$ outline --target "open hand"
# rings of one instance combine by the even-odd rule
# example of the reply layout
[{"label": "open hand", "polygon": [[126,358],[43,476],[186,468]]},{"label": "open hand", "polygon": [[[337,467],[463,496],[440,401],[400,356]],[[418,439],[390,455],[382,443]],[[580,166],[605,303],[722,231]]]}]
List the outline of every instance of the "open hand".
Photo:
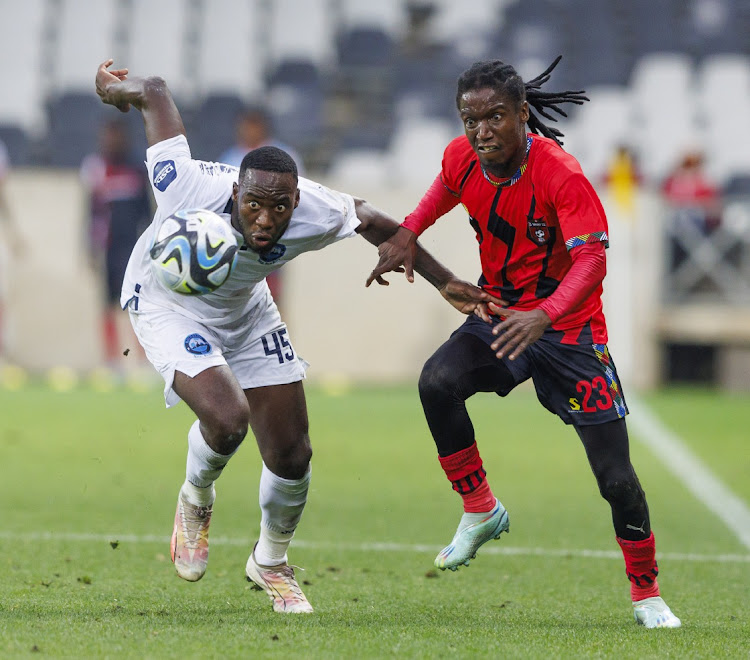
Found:
[{"label": "open hand", "polygon": [[493,303],[489,303],[489,308],[496,315],[504,319],[494,327],[492,332],[499,337],[491,344],[491,348],[495,351],[498,358],[503,358],[506,354],[511,361],[521,355],[526,348],[540,338],[547,327],[551,326],[551,321],[545,312],[539,309],[524,311],[505,309]]},{"label": "open hand", "polygon": [[394,272],[405,273],[409,282],[414,282],[414,265],[417,248],[417,235],[405,228],[399,228],[395,234],[378,246],[379,258],[378,263],[371,273],[366,282],[366,288],[375,280],[382,286],[390,284],[381,276],[387,272]]},{"label": "open hand", "polygon": [[103,103],[113,105],[123,112],[128,112],[130,108],[130,104],[121,100],[118,95],[113,93],[112,85],[127,79],[128,69],[120,69],[108,70],[113,63],[113,59],[109,59],[99,65],[95,79],[96,91]]}]

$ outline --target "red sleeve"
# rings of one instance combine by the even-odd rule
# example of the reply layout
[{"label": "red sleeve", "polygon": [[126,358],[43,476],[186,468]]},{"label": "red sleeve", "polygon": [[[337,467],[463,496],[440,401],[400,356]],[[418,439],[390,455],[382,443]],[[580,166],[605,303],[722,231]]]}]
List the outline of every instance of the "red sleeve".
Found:
[{"label": "red sleeve", "polygon": [[539,141],[543,156],[547,156],[538,160],[539,167],[534,170],[535,180],[538,187],[544,189],[548,203],[552,205],[560,226],[567,249],[571,250],[581,244],[600,242],[608,244],[608,229],[606,215],[598,196],[575,158],[558,147],[545,141]]},{"label": "red sleeve", "polygon": [[606,273],[606,267],[605,244],[600,242],[582,244],[572,249],[570,255],[573,263],[553,294],[538,307],[547,314],[554,323],[577,307],[600,286]]},{"label": "red sleeve", "polygon": [[413,212],[408,215],[401,226],[411,230],[418,236],[435,223],[437,219],[451,210],[459,203],[459,198],[450,191],[443,183],[442,175],[438,175]]}]

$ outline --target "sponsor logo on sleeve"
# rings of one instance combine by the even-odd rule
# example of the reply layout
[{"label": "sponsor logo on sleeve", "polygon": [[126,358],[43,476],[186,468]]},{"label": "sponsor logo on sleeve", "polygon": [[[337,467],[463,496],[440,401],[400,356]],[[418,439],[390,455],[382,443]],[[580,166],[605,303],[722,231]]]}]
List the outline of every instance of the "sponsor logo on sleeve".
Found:
[{"label": "sponsor logo on sleeve", "polygon": [[168,160],[164,161],[160,161],[155,165],[153,173],[153,184],[159,191],[164,192],[171,183],[176,179],[177,175],[175,164],[173,160]]}]

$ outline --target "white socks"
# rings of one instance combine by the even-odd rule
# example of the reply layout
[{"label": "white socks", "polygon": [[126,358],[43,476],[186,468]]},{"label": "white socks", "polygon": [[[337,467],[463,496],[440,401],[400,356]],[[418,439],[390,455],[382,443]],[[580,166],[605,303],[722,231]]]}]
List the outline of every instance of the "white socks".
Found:
[{"label": "white socks", "polygon": [[295,480],[284,479],[271,472],[264,464],[261,476],[259,492],[259,501],[262,513],[260,537],[254,551],[256,563],[265,566],[275,566],[287,562],[287,550],[306,503],[311,473],[309,467],[307,472],[301,479]]},{"label": "white socks", "polygon": [[[255,558],[258,564],[265,566],[275,566],[287,562],[287,550],[306,504],[310,478],[310,468],[301,479],[295,480],[284,479],[271,472],[264,463],[260,480],[259,501],[262,514],[260,529],[260,537],[255,549]],[[215,497],[214,483],[233,454],[225,455],[217,453],[208,446],[200,431],[197,419],[188,432],[188,450],[186,470],[186,480],[182,487],[182,495],[194,506],[212,506]]]},{"label": "white socks", "polygon": [[184,498],[190,503],[195,506],[202,507],[212,506],[215,499],[215,491],[213,483],[207,487],[203,488],[196,486],[186,479],[186,480],[181,488],[181,492]]},{"label": "white socks", "polygon": [[183,487],[183,492],[188,501],[197,506],[207,506],[213,503],[214,494],[213,483],[220,475],[223,469],[233,454],[225,455],[213,451],[206,442],[201,433],[198,420],[196,420],[188,432],[188,449],[186,471],[186,481]]}]

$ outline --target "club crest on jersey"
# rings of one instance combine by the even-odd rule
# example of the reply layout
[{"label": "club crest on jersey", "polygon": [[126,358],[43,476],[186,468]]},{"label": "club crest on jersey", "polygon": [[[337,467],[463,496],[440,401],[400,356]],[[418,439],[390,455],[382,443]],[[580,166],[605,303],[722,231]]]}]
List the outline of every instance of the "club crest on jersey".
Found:
[{"label": "club crest on jersey", "polygon": [[199,334],[196,333],[186,336],[184,344],[186,351],[192,354],[200,356],[209,354],[212,350],[211,345]]},{"label": "club crest on jersey", "polygon": [[159,191],[164,192],[171,183],[176,179],[177,175],[175,164],[173,160],[167,160],[165,161],[160,161],[155,165],[153,173],[153,181],[154,185]]},{"label": "club crest on jersey", "polygon": [[267,265],[272,264],[276,262],[283,257],[285,253],[287,248],[284,244],[276,243],[268,253],[264,254],[259,254],[258,258],[259,262]]},{"label": "club crest on jersey", "polygon": [[550,238],[550,231],[543,218],[536,218],[527,220],[527,237],[539,246],[546,244]]}]

